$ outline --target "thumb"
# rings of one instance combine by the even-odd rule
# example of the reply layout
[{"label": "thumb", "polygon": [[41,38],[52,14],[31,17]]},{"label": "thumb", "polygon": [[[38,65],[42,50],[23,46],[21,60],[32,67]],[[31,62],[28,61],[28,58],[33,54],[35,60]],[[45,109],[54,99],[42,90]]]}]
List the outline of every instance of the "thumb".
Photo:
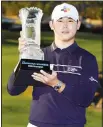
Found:
[{"label": "thumb", "polygon": [[55,76],[57,76],[57,72],[53,71],[52,70],[52,75]]}]

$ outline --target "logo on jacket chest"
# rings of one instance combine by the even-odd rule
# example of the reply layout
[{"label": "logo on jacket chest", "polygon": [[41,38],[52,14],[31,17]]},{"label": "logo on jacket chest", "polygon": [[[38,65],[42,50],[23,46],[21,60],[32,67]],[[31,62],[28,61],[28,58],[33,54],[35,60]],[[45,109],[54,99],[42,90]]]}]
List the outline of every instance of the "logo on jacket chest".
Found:
[{"label": "logo on jacket chest", "polygon": [[69,73],[74,74],[81,75],[81,71],[82,67],[80,66],[64,65],[60,64],[51,64],[53,70],[60,73]]}]

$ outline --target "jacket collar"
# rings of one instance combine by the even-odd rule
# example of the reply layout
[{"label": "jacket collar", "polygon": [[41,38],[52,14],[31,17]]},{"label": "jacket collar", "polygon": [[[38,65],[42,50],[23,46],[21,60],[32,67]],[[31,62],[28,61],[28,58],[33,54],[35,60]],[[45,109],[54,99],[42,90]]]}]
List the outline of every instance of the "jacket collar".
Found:
[{"label": "jacket collar", "polygon": [[70,53],[71,54],[78,46],[76,42],[75,42],[71,45],[66,48],[62,49],[58,48],[55,44],[55,43],[54,41],[51,45],[51,49],[52,53],[54,51],[61,51],[65,52],[66,51]]}]

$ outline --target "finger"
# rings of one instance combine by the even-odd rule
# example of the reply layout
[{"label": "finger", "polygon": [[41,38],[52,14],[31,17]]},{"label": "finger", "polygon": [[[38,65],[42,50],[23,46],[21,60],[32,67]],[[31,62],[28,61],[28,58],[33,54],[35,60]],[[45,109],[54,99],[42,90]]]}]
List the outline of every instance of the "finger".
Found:
[{"label": "finger", "polygon": [[39,71],[45,76],[49,78],[51,77],[51,75],[42,70]]},{"label": "finger", "polygon": [[37,81],[39,81],[45,83],[45,81],[41,78],[37,76],[31,75],[33,78],[34,79]]},{"label": "finger", "polygon": [[19,43],[21,44],[25,44],[26,40],[25,39],[20,37],[21,38],[18,38]]},{"label": "finger", "polygon": [[38,73],[33,73],[34,76],[37,76],[43,79],[44,77],[42,74]]},{"label": "finger", "polygon": [[41,74],[37,73],[33,73],[32,77],[33,75],[33,77],[37,77],[40,78],[44,83],[44,76]]},{"label": "finger", "polygon": [[53,76],[57,76],[57,73],[54,71],[52,71],[52,74]]},{"label": "finger", "polygon": [[43,78],[43,79],[45,83],[48,83],[49,81],[50,80],[46,77]]},{"label": "finger", "polygon": [[34,80],[42,82],[40,78],[36,77],[33,77]]},{"label": "finger", "polygon": [[18,48],[19,52],[20,51],[25,47],[26,43],[25,39],[23,38],[18,38],[19,43]]},{"label": "finger", "polygon": [[25,45],[26,44],[19,44],[18,49],[19,51],[25,48],[26,48]]},{"label": "finger", "polygon": [[48,77],[42,75],[42,74],[35,73],[31,76],[37,78],[41,78],[39,79],[41,80],[45,83],[48,83],[49,79]]}]

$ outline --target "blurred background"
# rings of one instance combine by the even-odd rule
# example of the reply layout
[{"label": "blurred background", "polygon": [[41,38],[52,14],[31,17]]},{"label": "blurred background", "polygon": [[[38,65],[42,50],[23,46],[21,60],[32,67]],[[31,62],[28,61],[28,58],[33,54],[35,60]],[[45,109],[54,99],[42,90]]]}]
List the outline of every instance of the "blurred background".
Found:
[{"label": "blurred background", "polygon": [[[63,1],[27,1],[23,2],[19,1],[2,1],[1,8],[2,12],[1,13],[1,17],[2,25],[1,23],[2,31],[1,35],[2,37],[1,41],[2,45],[2,127],[26,127],[28,120],[30,108],[31,99],[32,87],[28,87],[28,88],[25,92],[18,96],[10,96],[7,92],[7,85],[8,79],[18,61],[19,57],[18,46],[18,39],[20,35],[21,27],[21,22],[20,22],[18,14],[19,14],[19,10],[24,7],[32,7],[32,6],[41,8],[42,9],[44,14],[42,19],[41,26],[41,47],[43,47],[47,46],[51,44],[53,40],[53,32],[50,30],[48,22],[50,21],[50,16],[53,9],[57,4],[63,3]],[[80,14],[80,17],[82,22],[81,27],[77,34],[76,39],[77,42],[79,46],[87,50],[96,56],[98,64],[99,71],[98,75],[100,84],[100,86],[95,94],[93,101],[91,104],[87,109],[86,118],[87,116],[87,123],[85,127],[102,127],[102,120],[103,98],[103,69],[102,60],[103,56],[102,52],[103,48],[103,1],[89,1],[82,2],[84,1],[77,2],[79,1],[76,1],[72,2],[65,2],[76,6]],[[22,80],[25,80],[25,76],[24,79]],[[88,63],[89,65],[89,60]]]}]

